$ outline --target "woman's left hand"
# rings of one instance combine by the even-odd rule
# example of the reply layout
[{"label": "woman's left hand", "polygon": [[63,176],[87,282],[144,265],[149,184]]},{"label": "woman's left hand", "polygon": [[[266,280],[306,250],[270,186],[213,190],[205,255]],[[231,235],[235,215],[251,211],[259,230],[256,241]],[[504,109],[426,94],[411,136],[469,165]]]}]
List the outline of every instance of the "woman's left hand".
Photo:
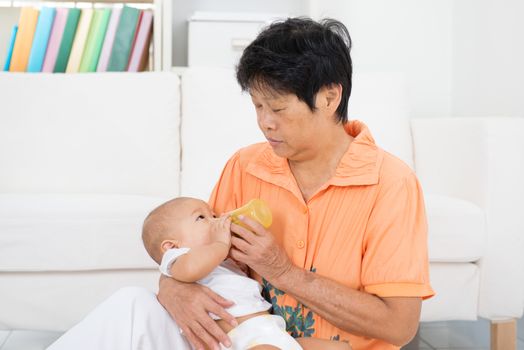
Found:
[{"label": "woman's left hand", "polygon": [[234,259],[247,265],[265,279],[274,284],[279,278],[287,273],[293,266],[284,250],[277,242],[272,234],[259,223],[248,217],[243,216],[238,219],[252,229],[250,230],[233,223],[231,225],[231,230],[234,234],[231,239],[232,248],[230,254]]}]

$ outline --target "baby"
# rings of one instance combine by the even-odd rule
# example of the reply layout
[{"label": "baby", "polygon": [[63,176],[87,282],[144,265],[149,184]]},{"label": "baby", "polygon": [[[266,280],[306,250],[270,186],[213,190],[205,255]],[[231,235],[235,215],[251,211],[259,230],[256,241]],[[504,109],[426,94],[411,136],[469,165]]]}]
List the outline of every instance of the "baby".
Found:
[{"label": "baby", "polygon": [[280,316],[268,314],[272,305],[262,298],[260,284],[246,275],[233,260],[227,258],[231,244],[231,219],[227,214],[217,217],[207,203],[198,199],[181,197],[169,201],[154,209],[147,217],[144,222],[142,237],[145,247],[149,254],[160,266],[160,272],[181,282],[196,282],[207,287],[235,304],[226,310],[236,318],[239,325],[232,329],[231,325],[213,314],[209,314],[229,336],[234,350],[254,349],[258,350],[269,349],[283,349],[287,350],[304,349],[346,350],[351,349],[347,343],[310,338],[293,339],[286,331],[285,320]]}]

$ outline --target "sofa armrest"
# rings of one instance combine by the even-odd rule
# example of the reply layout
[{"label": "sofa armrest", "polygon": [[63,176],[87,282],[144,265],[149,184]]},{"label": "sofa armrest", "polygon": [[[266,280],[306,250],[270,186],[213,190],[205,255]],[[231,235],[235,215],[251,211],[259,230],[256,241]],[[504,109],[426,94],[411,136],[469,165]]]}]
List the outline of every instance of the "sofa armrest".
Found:
[{"label": "sofa armrest", "polygon": [[485,210],[488,236],[486,251],[479,262],[481,273],[479,304],[479,316],[493,320],[520,317],[524,308],[524,130],[524,118],[491,117],[493,118],[440,118],[414,119],[411,123],[414,146],[416,172],[426,192],[452,196],[473,202]]}]

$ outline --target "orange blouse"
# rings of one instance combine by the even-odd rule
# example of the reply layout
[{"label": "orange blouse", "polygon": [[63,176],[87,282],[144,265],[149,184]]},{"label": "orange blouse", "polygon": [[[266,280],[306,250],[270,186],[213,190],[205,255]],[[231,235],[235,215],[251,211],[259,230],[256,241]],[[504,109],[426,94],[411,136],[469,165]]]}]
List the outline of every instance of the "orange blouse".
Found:
[{"label": "orange blouse", "polygon": [[[419,182],[411,169],[397,158],[377,147],[367,127],[359,121],[350,121],[345,127],[348,134],[355,138],[337,167],[336,174],[305,203],[286,159],[277,157],[268,143],[259,143],[239,150],[227,163],[211,196],[210,204],[217,213],[230,211],[246,203],[253,198],[260,198],[268,204],[273,214],[273,223],[270,230],[294,264],[334,280],[346,286],[382,297],[407,296],[427,298],[434,294],[429,282],[427,243],[427,226],[423,197]],[[286,320],[288,332],[295,337],[311,336],[320,338],[349,341],[354,350],[399,349],[380,340],[355,336],[335,327],[284,292],[275,288],[263,279],[263,294],[273,303],[273,313],[282,315]]]}]

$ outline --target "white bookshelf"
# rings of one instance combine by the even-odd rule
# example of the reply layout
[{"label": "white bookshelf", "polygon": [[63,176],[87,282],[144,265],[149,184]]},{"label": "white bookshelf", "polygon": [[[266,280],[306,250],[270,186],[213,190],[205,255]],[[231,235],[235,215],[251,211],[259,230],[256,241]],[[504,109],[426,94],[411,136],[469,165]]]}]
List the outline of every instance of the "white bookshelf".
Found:
[{"label": "white bookshelf", "polygon": [[[55,6],[85,7],[90,6],[94,7],[112,4],[125,4],[138,7],[146,6],[154,10],[153,49],[153,71],[170,71],[172,66],[188,66],[188,22],[195,12],[230,13],[234,12],[245,13],[284,13],[294,16],[309,16],[311,0],[197,0],[85,0],[81,1],[75,0],[63,0],[59,2],[53,2],[42,0],[0,0],[0,63],[3,69],[8,42],[11,34],[12,26],[18,22],[20,6],[44,6],[49,3]],[[222,33],[214,33],[219,36]]]},{"label": "white bookshelf", "polygon": [[124,4],[142,9],[152,9],[154,12],[154,22],[152,46],[152,70],[157,71],[169,71],[172,66],[172,32],[171,28],[172,16],[172,0],[85,0],[81,1],[71,0],[61,1],[57,2],[53,1],[28,1],[0,0],[0,64],[2,69],[5,62],[7,49],[10,38],[13,25],[18,23],[21,7],[31,7],[40,8],[46,6],[59,7],[96,8],[112,6],[123,6]]}]

